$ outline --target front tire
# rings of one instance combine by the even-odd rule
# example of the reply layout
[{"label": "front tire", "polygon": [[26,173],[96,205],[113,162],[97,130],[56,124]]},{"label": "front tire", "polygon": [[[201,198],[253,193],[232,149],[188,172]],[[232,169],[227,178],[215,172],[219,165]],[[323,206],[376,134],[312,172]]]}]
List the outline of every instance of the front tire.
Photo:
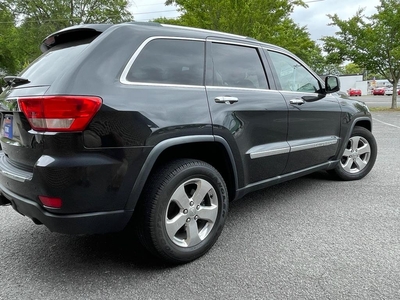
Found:
[{"label": "front tire", "polygon": [[181,159],[169,163],[159,168],[150,176],[139,204],[139,217],[141,221],[138,226],[139,237],[144,246],[154,254],[168,262],[177,264],[190,262],[205,254],[217,240],[223,228],[228,213],[228,197],[226,185],[222,177],[216,169],[203,161],[187,159]]},{"label": "front tire", "polygon": [[342,180],[357,180],[366,176],[371,170],[376,160],[377,152],[377,146],[375,138],[370,131],[362,127],[356,126],[347,142],[346,147],[340,159],[340,161],[336,168],[329,172]]}]

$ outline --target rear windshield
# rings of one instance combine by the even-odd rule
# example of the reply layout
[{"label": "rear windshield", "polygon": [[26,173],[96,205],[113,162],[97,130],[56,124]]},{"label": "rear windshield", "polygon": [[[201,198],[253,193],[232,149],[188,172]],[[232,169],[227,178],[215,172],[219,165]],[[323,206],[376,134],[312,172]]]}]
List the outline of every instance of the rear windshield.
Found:
[{"label": "rear windshield", "polygon": [[88,44],[87,43],[83,44],[71,44],[69,43],[56,46],[43,54],[38,58],[27,68],[18,76],[28,79],[33,85],[51,85],[58,76],[62,74],[65,69],[73,62]]}]

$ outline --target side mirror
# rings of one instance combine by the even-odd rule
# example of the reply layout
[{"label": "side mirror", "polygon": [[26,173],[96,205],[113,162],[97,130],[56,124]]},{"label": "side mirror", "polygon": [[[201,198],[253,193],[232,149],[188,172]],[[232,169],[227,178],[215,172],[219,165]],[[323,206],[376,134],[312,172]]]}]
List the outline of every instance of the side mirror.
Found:
[{"label": "side mirror", "polygon": [[325,91],[327,94],[330,93],[338,92],[340,89],[340,81],[338,77],[336,76],[327,76],[325,79]]}]

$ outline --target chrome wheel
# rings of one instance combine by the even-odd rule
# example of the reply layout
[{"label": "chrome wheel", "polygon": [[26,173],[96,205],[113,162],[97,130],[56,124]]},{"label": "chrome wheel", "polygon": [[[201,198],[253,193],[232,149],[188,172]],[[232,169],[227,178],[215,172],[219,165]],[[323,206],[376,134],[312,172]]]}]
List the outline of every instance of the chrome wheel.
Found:
[{"label": "chrome wheel", "polygon": [[217,220],[218,212],[218,199],[216,191],[208,181],[198,178],[194,178],[183,183],[176,189],[168,203],[165,219],[165,225],[168,236],[173,243],[181,247],[192,247],[197,245],[208,236]]},{"label": "chrome wheel", "polygon": [[367,166],[371,156],[371,148],[367,140],[360,136],[354,136],[349,139],[346,148],[341,159],[341,165],[344,170],[352,174],[357,173],[363,170]]},{"label": "chrome wheel", "polygon": [[327,171],[341,180],[359,180],[368,174],[373,167],[377,156],[377,146],[375,138],[369,130],[362,127],[356,126],[353,131],[347,142],[344,150],[339,162],[334,169]]},{"label": "chrome wheel", "polygon": [[149,178],[137,208],[134,221],[138,236],[143,245],[154,254],[171,263],[187,263],[205,254],[217,240],[223,228],[227,216],[229,204],[228,191],[222,175],[213,166],[203,161],[192,159],[178,159],[159,166],[153,172]]}]

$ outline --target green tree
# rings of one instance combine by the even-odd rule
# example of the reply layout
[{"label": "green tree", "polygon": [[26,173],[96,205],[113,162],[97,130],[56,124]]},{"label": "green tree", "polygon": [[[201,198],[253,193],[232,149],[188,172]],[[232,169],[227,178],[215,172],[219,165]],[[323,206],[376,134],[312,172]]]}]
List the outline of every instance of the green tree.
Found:
[{"label": "green tree", "polygon": [[332,63],[326,63],[325,61],[324,68],[324,74],[339,76],[344,74],[345,72],[342,66],[338,64]]},{"label": "green tree", "polygon": [[18,62],[17,53],[19,49],[15,47],[16,30],[15,23],[15,17],[8,8],[3,6],[0,3],[0,78],[2,73],[15,72],[17,68]]},{"label": "green tree", "polygon": [[283,47],[291,51],[313,67],[322,61],[321,50],[311,38],[305,27],[301,27],[294,23],[290,16],[295,6],[307,6],[302,0],[221,0],[217,1],[213,0],[166,0],[165,5],[176,5],[181,13],[180,18],[175,20],[157,19],[156,21],[232,33],[255,38],[261,41],[272,43]]},{"label": "green tree", "polygon": [[19,20],[14,44],[22,50],[19,59],[15,62],[17,70],[20,70],[40,54],[39,47],[42,40],[48,35],[54,32],[69,26],[88,23],[117,23],[134,20],[128,9],[129,5],[129,0],[116,0],[112,1],[102,0],[56,0],[52,1],[34,0],[0,0],[0,6],[14,13],[15,18]]},{"label": "green tree", "polygon": [[348,64],[344,66],[344,74],[360,74],[364,73],[364,71],[361,67],[354,63],[348,63]]},{"label": "green tree", "polygon": [[389,80],[393,85],[394,90],[392,98],[391,109],[397,108],[397,95],[396,88],[400,79],[400,0],[380,0],[380,5],[377,6],[377,12],[373,15],[369,17],[364,16],[362,9],[356,12],[355,16],[347,20],[341,20],[337,14],[329,16],[332,21],[332,25],[339,27],[340,31],[336,33],[336,37],[327,37],[323,38],[325,44],[323,49],[328,53],[328,60],[331,62],[341,62],[349,60],[362,67],[375,73],[381,74],[385,78]]}]

